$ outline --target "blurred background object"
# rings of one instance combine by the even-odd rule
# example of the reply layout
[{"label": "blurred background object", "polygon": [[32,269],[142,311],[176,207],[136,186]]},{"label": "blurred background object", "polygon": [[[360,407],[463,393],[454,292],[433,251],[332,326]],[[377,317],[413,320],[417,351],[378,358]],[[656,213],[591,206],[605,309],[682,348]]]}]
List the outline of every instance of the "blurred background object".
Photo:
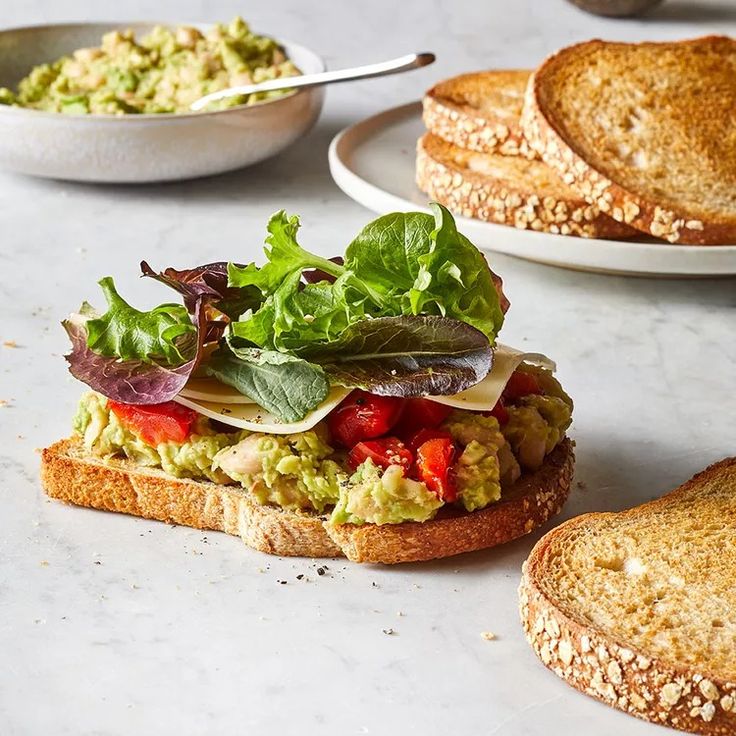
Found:
[{"label": "blurred background object", "polygon": [[663,0],[568,0],[574,5],[588,12],[598,15],[616,17],[622,17],[638,15],[660,4]]}]

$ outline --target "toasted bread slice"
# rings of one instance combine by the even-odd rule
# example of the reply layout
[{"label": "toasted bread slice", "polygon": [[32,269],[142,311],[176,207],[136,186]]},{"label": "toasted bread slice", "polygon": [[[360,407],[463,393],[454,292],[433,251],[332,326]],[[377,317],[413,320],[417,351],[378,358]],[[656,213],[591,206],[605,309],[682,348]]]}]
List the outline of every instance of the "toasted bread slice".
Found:
[{"label": "toasted bread slice", "polygon": [[595,205],[590,205],[565,185],[555,172],[541,161],[511,156],[475,153],[454,145],[429,133],[419,139],[417,146],[416,181],[419,188],[457,214],[496,223],[557,234],[607,238],[628,237],[639,233],[601,213]]},{"label": "toasted bread slice", "polygon": [[536,152],[529,147],[521,131],[520,122],[525,90],[531,72],[524,70],[493,70],[465,74],[442,81],[428,91],[423,100],[423,120],[429,132],[462,148],[481,153],[497,153],[537,158]]},{"label": "toasted bread slice", "polygon": [[581,691],[644,719],[703,734],[736,734],[736,478],[736,457],[713,465],[665,497],[621,513],[584,514],[557,527],[537,543],[524,566],[520,595],[523,628],[535,652],[550,669]]},{"label": "toasted bread slice", "polygon": [[531,146],[581,195],[618,220],[672,243],[713,244],[736,243],[736,82],[736,41],[726,37],[711,36],[683,42],[629,44],[592,41],[565,48],[545,61],[529,81],[521,125]]},{"label": "toasted bread slice", "polygon": [[354,561],[388,564],[428,560],[495,546],[531,532],[560,510],[569,492],[574,462],[573,443],[566,438],[549,456],[537,472],[526,474],[493,505],[472,513],[462,513],[445,507],[435,519],[424,523],[409,522],[398,525],[330,525],[325,517],[260,505],[241,487],[173,478],[160,470],[141,467],[126,459],[102,459],[89,455],[77,439],[59,441],[43,451],[41,474],[44,489],[49,496],[74,504],[204,529],[212,529],[240,536],[247,545],[257,550],[283,556],[330,557],[345,556]]}]

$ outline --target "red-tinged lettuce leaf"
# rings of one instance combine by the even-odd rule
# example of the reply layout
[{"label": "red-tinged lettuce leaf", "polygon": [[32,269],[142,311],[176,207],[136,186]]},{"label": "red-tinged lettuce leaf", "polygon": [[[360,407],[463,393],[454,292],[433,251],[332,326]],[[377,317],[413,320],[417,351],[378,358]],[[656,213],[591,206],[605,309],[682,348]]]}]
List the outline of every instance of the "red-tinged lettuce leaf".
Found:
[{"label": "red-tinged lettuce leaf", "polygon": [[180,392],[201,359],[206,332],[206,324],[204,303],[201,298],[194,305],[194,321],[197,326],[197,337],[196,346],[186,362],[176,367],[168,367],[140,360],[123,360],[113,357],[107,357],[94,352],[88,346],[86,323],[89,316],[89,308],[83,305],[82,313],[71,317],[62,323],[72,343],[72,351],[66,357],[71,374],[97,392],[115,401],[132,404],[156,404],[171,400]]},{"label": "red-tinged lettuce leaf", "polygon": [[301,356],[322,366],[331,382],[348,387],[356,387],[381,395],[412,397],[427,395],[452,395],[473,386],[485,378],[492,366],[492,352],[489,340],[481,331],[459,320],[433,316],[404,316],[369,319],[348,326],[338,340],[300,352]]},{"label": "red-tinged lettuce leaf", "polygon": [[145,260],[140,265],[143,276],[155,279],[174,289],[184,296],[184,303],[189,312],[193,313],[198,299],[206,297],[211,305],[232,319],[236,319],[248,309],[258,309],[262,300],[261,292],[255,287],[237,287],[228,285],[228,264],[224,262],[216,262],[185,270],[167,269],[160,273],[153,270]]}]

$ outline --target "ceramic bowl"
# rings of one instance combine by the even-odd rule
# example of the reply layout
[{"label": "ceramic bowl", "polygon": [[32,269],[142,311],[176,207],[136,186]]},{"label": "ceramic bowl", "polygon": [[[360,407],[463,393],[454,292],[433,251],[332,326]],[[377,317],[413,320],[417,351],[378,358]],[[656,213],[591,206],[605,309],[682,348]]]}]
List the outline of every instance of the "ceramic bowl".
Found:
[{"label": "ceramic bowl", "polygon": [[[127,115],[68,115],[0,105],[0,168],[41,177],[93,182],[137,183],[184,179],[216,174],[250,165],[277,154],[306,133],[316,121],[322,108],[324,93],[322,88],[307,88],[267,102],[208,113]],[[0,85],[12,88],[36,65],[54,60],[79,48],[99,45],[102,34],[115,29],[132,28],[138,37],[153,28],[153,23],[77,23],[26,27],[0,31]],[[305,74],[323,71],[325,67],[321,58],[309,49],[288,41],[278,40],[288,55]],[[176,26],[182,24],[165,22],[160,25]],[[194,24],[203,31],[207,25]]]}]

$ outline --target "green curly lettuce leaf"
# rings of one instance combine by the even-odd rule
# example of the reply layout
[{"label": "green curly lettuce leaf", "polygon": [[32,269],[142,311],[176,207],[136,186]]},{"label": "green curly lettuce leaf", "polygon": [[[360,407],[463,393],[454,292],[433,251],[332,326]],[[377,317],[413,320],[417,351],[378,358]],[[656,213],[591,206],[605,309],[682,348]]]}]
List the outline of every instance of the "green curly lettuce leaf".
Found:
[{"label": "green curly lettuce leaf", "polygon": [[195,343],[197,331],[184,305],[168,303],[160,305],[147,312],[139,311],[127,303],[118,293],[111,277],[104,277],[99,283],[109,306],[105,314],[86,320],[87,346],[98,355],[126,360],[138,360],[149,363],[162,363],[172,366],[181,365],[189,359]]}]

